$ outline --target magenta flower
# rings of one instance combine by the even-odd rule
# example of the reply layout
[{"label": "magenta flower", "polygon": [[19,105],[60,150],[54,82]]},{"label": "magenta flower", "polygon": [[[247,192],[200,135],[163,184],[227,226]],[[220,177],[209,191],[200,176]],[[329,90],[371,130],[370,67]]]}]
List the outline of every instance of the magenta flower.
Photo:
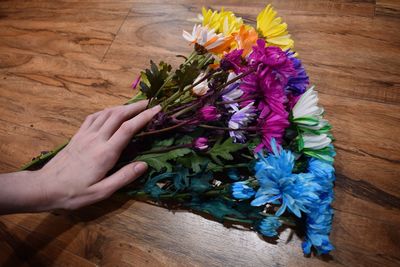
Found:
[{"label": "magenta flower", "polygon": [[215,121],[219,119],[221,115],[219,114],[218,110],[215,106],[207,105],[206,105],[199,110],[199,119],[202,121],[210,122],[211,121]]},{"label": "magenta flower", "polygon": [[284,136],[285,130],[289,125],[288,116],[287,112],[284,114],[278,114],[272,113],[265,119],[259,120],[259,127],[262,134],[262,140],[260,144],[256,147],[255,152],[259,152],[262,148],[266,148],[268,151],[272,151],[271,144],[272,138],[274,138],[278,144],[281,144]]},{"label": "magenta flower", "polygon": [[195,139],[194,138],[193,143],[192,142],[194,148],[200,151],[206,150],[209,146],[208,145],[208,138],[204,137],[199,137]]}]

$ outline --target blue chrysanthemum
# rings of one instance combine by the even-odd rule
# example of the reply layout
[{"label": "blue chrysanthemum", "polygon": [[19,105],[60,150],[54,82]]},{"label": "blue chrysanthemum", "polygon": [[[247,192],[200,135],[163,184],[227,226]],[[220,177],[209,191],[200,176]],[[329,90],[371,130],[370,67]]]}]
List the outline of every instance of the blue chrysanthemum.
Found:
[{"label": "blue chrysanthemum", "polygon": [[335,178],[333,166],[327,162],[312,158],[309,162],[308,170],[313,174],[315,180],[320,184],[321,188],[318,192],[318,200],[308,207],[309,211],[307,214],[306,223],[306,238],[302,245],[304,254],[310,254],[312,245],[315,248],[318,254],[325,254],[330,252],[334,248],[329,239],[332,224],[333,210],[330,203],[333,201],[333,182]]},{"label": "blue chrysanthemum", "polygon": [[276,217],[283,214],[287,208],[298,217],[301,217],[301,211],[308,212],[307,206],[319,199],[318,196],[315,192],[320,190],[320,185],[314,181],[312,174],[293,174],[292,171],[294,164],[294,155],[289,151],[285,151],[280,146],[278,148],[274,139],[271,143],[273,153],[266,157],[261,156],[255,165],[256,177],[260,185],[260,186],[251,205],[256,206],[260,206],[267,203],[280,204],[282,205],[276,213]]},{"label": "blue chrysanthemum", "polygon": [[264,218],[261,222],[259,226],[259,232],[263,235],[269,237],[273,237],[278,235],[277,229],[283,224],[279,221],[278,217],[273,216],[269,216],[269,217]]},{"label": "blue chrysanthemum", "polygon": [[248,199],[254,196],[255,192],[253,188],[249,187],[246,183],[247,182],[235,182],[232,186],[232,195],[237,199]]}]

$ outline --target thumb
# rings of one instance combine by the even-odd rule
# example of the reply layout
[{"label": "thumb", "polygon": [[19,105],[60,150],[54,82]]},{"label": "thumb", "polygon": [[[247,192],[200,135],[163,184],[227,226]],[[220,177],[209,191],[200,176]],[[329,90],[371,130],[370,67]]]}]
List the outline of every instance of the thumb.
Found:
[{"label": "thumb", "polygon": [[109,196],[120,188],[130,183],[135,180],[143,174],[144,174],[148,167],[148,165],[144,162],[138,161],[140,162],[135,162],[127,165],[108,177],[95,184],[91,186],[93,190],[100,193],[101,195],[105,194],[106,197]]}]

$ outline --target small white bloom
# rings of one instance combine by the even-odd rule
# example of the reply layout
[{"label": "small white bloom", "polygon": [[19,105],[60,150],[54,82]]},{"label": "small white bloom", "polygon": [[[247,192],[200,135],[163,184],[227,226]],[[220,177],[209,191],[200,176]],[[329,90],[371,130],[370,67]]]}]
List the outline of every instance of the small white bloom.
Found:
[{"label": "small white bloom", "polygon": [[[194,94],[198,96],[202,96],[206,94],[208,92],[209,88],[207,79],[206,79],[200,83],[192,88],[193,95]],[[204,72],[202,73],[200,73],[198,77],[194,80],[193,84],[195,84],[205,77],[206,73]]]}]

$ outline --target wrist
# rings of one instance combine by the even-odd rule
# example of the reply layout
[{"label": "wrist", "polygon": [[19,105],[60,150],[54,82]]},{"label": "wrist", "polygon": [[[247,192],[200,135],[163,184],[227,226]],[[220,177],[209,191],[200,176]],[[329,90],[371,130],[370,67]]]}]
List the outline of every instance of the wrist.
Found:
[{"label": "wrist", "polygon": [[46,196],[43,192],[42,182],[40,178],[39,171],[21,171],[18,172],[0,175],[0,213],[8,213],[31,212],[38,212],[46,210],[47,204]]}]

